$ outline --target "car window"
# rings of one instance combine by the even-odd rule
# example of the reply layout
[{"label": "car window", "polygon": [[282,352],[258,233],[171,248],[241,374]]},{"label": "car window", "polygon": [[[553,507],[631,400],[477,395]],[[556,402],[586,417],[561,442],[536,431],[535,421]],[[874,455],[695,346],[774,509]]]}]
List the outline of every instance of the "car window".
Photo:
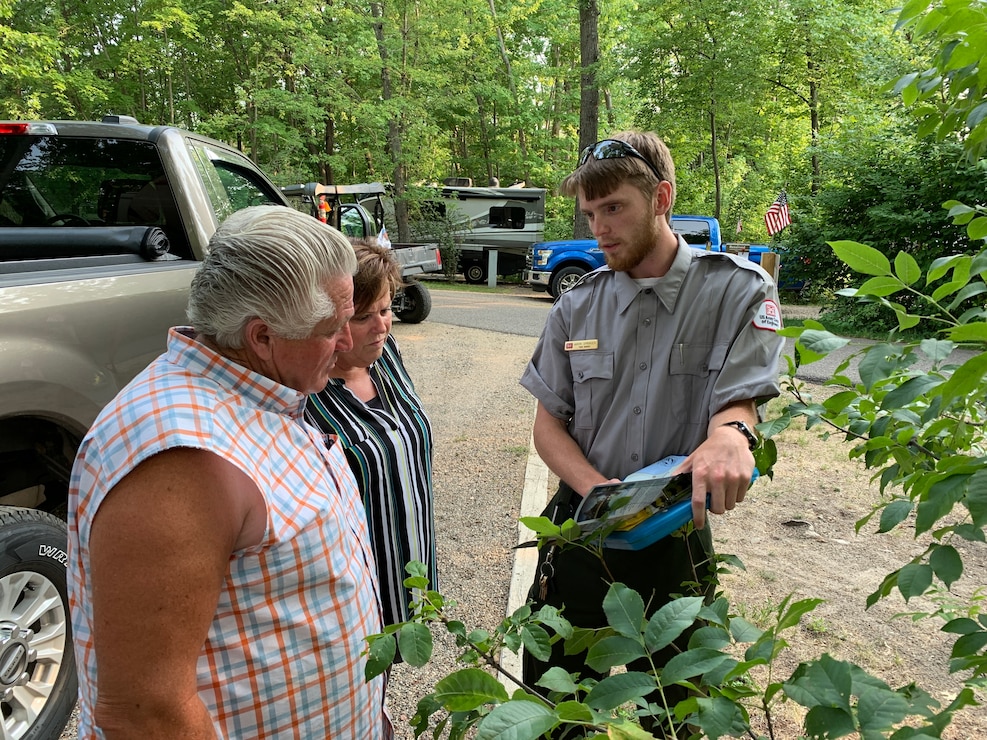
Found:
[{"label": "car window", "polygon": [[707,247],[711,241],[709,223],[700,220],[682,219],[675,218],[672,222],[672,229],[683,237],[688,245]]},{"label": "car window", "polygon": [[353,204],[340,204],[340,231],[348,237],[362,238],[364,237],[373,236],[360,206]]},{"label": "car window", "polygon": [[19,229],[18,234],[27,234],[26,229],[33,228],[37,239],[24,238],[19,245],[5,244],[3,259],[25,259],[82,256],[111,248],[112,240],[97,237],[95,231],[80,231],[78,239],[56,238],[56,229],[102,227],[160,227],[168,237],[171,255],[191,256],[172,192],[157,151],[149,142],[120,139],[38,135],[0,135],[0,228]]},{"label": "car window", "polygon": [[193,154],[208,195],[219,222],[223,221],[235,212],[251,206],[268,204],[284,205],[284,201],[260,175],[248,165],[246,158],[200,141],[190,139]]}]

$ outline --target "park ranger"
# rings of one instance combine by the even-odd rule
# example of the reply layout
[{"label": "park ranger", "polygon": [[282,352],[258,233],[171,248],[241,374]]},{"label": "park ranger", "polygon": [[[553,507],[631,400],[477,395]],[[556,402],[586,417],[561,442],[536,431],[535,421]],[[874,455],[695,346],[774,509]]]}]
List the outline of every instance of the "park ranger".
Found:
[{"label": "park ranger", "polygon": [[[758,404],[779,394],[778,367],[783,342],[776,332],[781,326],[775,283],[758,265],[729,254],[693,250],[669,226],[675,197],[675,168],[667,146],[654,133],[624,132],[583,149],[576,170],[561,183],[561,193],[575,198],[608,262],[561,296],[552,310],[521,383],[538,401],[533,436],[538,453],[562,482],[546,514],[563,522],[593,486],[618,480],[669,455],[688,456],[678,472],[692,472],[694,532],[687,538],[669,536],[639,551],[605,549],[606,566],[585,550],[543,548],[530,596],[537,603],[565,607],[564,615],[576,626],[593,628],[607,625],[601,602],[612,580],[638,590],[652,614],[677,594],[688,592],[683,582],[700,583],[699,593],[712,595],[715,575],[706,509],[721,515],[743,500],[753,474]],[[585,655],[564,656],[562,642],[557,642],[547,664],[527,656],[524,667],[525,682],[531,685],[552,665],[583,675],[596,675],[584,664]],[[671,648],[655,657],[660,666],[676,651]]]}]

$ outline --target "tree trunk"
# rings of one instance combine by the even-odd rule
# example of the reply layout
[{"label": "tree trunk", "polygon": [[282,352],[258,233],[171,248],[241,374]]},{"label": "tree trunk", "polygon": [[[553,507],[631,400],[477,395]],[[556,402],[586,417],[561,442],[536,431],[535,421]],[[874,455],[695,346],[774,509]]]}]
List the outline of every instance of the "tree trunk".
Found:
[{"label": "tree trunk", "polygon": [[[410,233],[408,206],[404,197],[406,186],[404,168],[401,158],[402,152],[402,141],[400,123],[396,113],[388,119],[387,134],[388,151],[393,167],[392,177],[394,190],[393,194],[395,219],[398,232],[397,242],[411,242]],[[384,40],[383,17],[383,8],[381,3],[375,2],[370,5],[372,18],[376,19],[373,27],[382,64],[381,71],[382,97],[383,101],[391,101],[393,94],[388,52]]]},{"label": "tree trunk", "polygon": [[711,99],[710,103],[709,118],[711,150],[711,156],[713,169],[715,194],[714,215],[718,220],[721,214],[722,196],[722,188],[721,175],[719,166],[717,133],[716,106],[715,100]]},{"label": "tree trunk", "polygon": [[811,191],[813,195],[818,195],[821,185],[821,165],[819,155],[820,118],[819,107],[819,89],[816,77],[817,72],[815,63],[809,51],[807,58],[809,85],[809,101],[812,153],[811,157],[812,171]]},{"label": "tree trunk", "polygon": [[[599,9],[597,0],[580,0],[580,53],[581,57],[580,100],[579,151],[595,143],[598,139],[599,113],[599,91],[596,78],[597,64],[599,60],[599,40],[598,29]],[[587,221],[582,215],[577,202],[574,210],[573,231],[575,238],[590,238],[591,234]]]}]

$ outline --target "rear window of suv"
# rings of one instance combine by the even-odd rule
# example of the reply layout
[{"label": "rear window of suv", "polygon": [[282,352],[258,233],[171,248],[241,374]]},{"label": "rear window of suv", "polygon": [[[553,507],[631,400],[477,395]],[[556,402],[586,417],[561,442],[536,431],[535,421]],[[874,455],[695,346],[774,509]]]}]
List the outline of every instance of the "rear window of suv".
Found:
[{"label": "rear window of suv", "polygon": [[157,152],[150,142],[107,138],[75,138],[68,136],[0,135],[0,227],[37,228],[129,226],[141,227],[158,226],[169,238],[171,255],[188,259],[192,257],[172,192]]}]

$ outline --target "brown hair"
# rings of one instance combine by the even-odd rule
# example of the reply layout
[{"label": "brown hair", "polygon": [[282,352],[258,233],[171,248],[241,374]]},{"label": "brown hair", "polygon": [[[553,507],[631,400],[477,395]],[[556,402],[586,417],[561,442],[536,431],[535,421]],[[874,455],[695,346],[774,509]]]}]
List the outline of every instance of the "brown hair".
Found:
[{"label": "brown hair", "polygon": [[374,238],[358,237],[349,237],[357,258],[357,270],[354,276],[354,304],[355,316],[367,310],[379,296],[384,288],[387,286],[391,299],[404,284],[401,274],[401,269],[390,249],[380,246]]},{"label": "brown hair", "polygon": [[[585,198],[592,200],[608,195],[626,182],[637,188],[649,199],[653,196],[659,181],[646,163],[635,157],[612,158],[597,160],[591,156],[583,165],[578,167],[561,182],[559,189],[561,194],[571,197],[578,197],[581,190]],[[653,164],[663,180],[671,184],[671,199],[666,217],[670,222],[676,191],[674,163],[669,149],[657,134],[650,132],[624,131],[613,134],[608,139],[618,140],[630,145]]]}]

